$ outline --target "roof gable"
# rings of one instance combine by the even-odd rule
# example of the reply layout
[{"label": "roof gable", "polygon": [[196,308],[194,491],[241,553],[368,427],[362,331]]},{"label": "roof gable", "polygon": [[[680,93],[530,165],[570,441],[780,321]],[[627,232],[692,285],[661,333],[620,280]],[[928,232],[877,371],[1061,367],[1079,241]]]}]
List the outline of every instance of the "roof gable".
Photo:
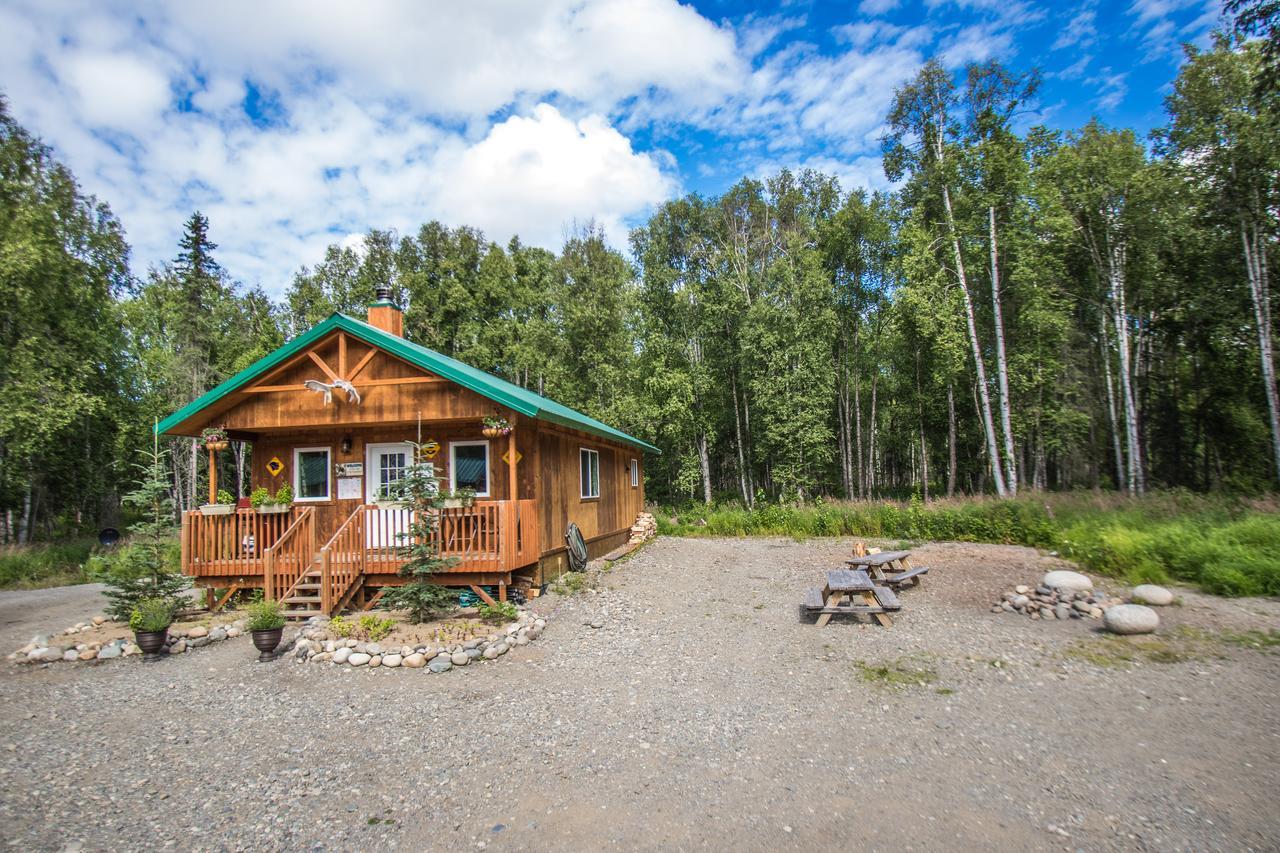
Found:
[{"label": "roof gable", "polygon": [[464,363],[384,331],[348,315],[336,313],[275,351],[231,377],[163,420],[155,427],[159,433],[164,433],[250,384],[257,378],[302,352],[332,332],[340,330],[407,362],[442,377],[523,415],[555,423],[656,452],[658,448],[566,406]]}]

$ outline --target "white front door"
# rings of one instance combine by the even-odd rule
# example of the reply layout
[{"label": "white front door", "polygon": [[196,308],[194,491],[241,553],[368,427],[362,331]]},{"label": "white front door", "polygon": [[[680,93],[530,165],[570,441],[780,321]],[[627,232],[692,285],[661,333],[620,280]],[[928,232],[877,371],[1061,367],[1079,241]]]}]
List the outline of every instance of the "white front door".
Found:
[{"label": "white front door", "polygon": [[[365,504],[373,504],[378,497],[388,495],[387,490],[404,476],[413,459],[413,446],[407,442],[370,444],[366,446],[365,479]],[[408,543],[403,535],[408,533],[413,513],[407,510],[368,508],[366,512],[366,545],[372,548],[399,547]]]}]

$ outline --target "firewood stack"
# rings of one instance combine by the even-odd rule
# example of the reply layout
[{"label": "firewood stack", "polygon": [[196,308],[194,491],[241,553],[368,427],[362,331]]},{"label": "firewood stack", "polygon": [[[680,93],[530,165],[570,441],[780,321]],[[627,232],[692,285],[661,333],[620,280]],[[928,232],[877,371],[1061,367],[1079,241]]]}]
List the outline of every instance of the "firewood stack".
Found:
[{"label": "firewood stack", "polygon": [[657,531],[656,518],[650,512],[641,512],[630,530],[629,544],[639,544],[653,537]]}]

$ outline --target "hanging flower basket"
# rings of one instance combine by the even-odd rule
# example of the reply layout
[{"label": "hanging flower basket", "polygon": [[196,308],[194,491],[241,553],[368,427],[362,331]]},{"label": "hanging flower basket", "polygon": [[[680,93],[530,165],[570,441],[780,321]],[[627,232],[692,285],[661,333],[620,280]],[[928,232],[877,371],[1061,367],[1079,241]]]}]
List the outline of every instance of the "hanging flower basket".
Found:
[{"label": "hanging flower basket", "polygon": [[201,437],[207,449],[214,451],[220,451],[225,450],[228,446],[228,436],[225,429],[217,427],[211,427],[202,431]]},{"label": "hanging flower basket", "polygon": [[487,416],[483,418],[482,434],[488,438],[495,438],[508,435],[511,431],[511,427],[510,423],[507,419],[496,416]]},{"label": "hanging flower basket", "polygon": [[484,427],[482,430],[482,434],[487,438],[497,438],[509,434],[510,429],[504,429],[493,427]]}]

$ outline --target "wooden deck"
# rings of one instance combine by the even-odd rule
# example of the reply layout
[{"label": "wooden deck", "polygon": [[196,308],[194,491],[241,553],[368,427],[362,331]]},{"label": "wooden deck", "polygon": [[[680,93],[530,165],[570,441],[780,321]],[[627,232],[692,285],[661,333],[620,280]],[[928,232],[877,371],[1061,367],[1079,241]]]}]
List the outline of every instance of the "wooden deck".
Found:
[{"label": "wooden deck", "polygon": [[[317,530],[316,514],[311,507],[293,506],[288,513],[268,515],[245,509],[223,516],[206,516],[195,510],[184,515],[181,536],[181,570],[205,588],[261,588],[268,599],[287,599],[296,593],[296,586],[318,587],[318,609],[330,615],[348,604],[367,583],[380,587],[404,582],[397,574],[407,560],[408,533],[415,517],[410,509],[388,509],[361,504],[328,536]],[[470,507],[439,510],[434,539],[438,554],[453,563],[436,574],[445,585],[510,584],[513,571],[537,564],[540,554],[535,500],[477,501]]]}]

